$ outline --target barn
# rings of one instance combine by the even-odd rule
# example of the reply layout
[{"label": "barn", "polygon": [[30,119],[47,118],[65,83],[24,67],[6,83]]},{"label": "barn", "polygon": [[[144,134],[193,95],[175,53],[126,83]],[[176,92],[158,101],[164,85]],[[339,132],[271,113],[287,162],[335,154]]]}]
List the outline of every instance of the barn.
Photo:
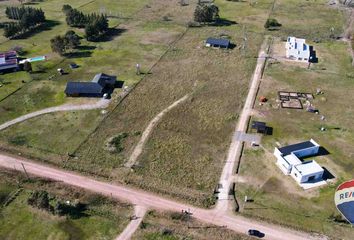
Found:
[{"label": "barn", "polygon": [[96,75],[95,76],[91,82],[68,82],[66,86],[65,92],[66,96],[73,97],[102,97],[106,93],[111,94],[113,91],[117,80],[116,76],[112,76],[102,73],[100,73]]}]

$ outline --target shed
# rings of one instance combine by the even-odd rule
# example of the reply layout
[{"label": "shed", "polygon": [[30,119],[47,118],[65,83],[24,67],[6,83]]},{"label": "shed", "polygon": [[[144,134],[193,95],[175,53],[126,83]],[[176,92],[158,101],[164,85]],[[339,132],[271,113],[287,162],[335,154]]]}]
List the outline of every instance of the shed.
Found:
[{"label": "shed", "polygon": [[206,46],[208,47],[213,46],[211,47],[226,48],[230,48],[230,41],[226,39],[220,39],[212,38],[208,38],[206,41]]}]

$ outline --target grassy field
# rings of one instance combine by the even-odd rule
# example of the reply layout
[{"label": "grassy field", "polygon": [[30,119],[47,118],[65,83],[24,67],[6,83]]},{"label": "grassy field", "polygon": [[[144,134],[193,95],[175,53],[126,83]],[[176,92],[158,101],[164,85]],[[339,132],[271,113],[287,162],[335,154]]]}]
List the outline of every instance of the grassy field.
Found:
[{"label": "grassy field", "polygon": [[217,240],[246,240],[251,239],[245,235],[237,234],[229,230],[215,226],[201,223],[187,216],[183,215],[179,213],[162,213],[155,211],[148,212],[140,226],[140,227],[135,233],[132,238],[132,240],[185,240],[197,239],[204,240],[210,239]]},{"label": "grassy field", "polygon": [[[117,2],[107,1],[76,1],[72,3],[68,1],[57,1],[50,0],[37,3],[32,6],[42,8],[46,15],[48,22],[44,29],[33,34],[27,38],[8,41],[4,39],[0,39],[1,44],[0,51],[5,51],[16,46],[22,47],[24,57],[43,55],[48,56],[48,61],[33,64],[34,72],[31,77],[23,73],[22,80],[31,79],[35,80],[27,84],[20,90],[3,101],[0,101],[0,123],[17,116],[49,106],[58,105],[71,100],[65,98],[63,92],[67,81],[71,80],[90,81],[96,73],[103,72],[109,74],[117,75],[119,79],[125,81],[126,85],[130,86],[138,82],[144,76],[135,74],[135,66],[138,62],[144,71],[148,70],[167,49],[170,43],[185,30],[185,26],[178,21],[162,21],[163,16],[168,15],[172,20],[181,12],[170,9],[177,7],[171,1],[158,5],[155,0],[151,1],[151,6],[147,6],[148,1],[130,1],[126,0]],[[59,34],[63,34],[70,29],[65,22],[65,16],[61,10],[62,4],[70,3],[74,7],[86,13],[106,11],[109,16],[110,25],[113,29],[110,38],[104,41],[93,43],[83,39],[80,48],[65,59],[52,53],[50,47],[50,39]],[[11,79],[8,84],[1,87],[1,94],[8,95],[18,88],[17,79],[17,73],[4,74],[7,79]],[[7,5],[15,4],[15,1],[5,1],[0,6],[0,11],[4,11]],[[55,70],[60,67],[67,71],[69,75],[59,76]],[[69,69],[68,63],[74,62],[81,67],[74,70]],[[82,36],[85,34],[79,29],[72,29]],[[36,102],[38,94],[44,97],[40,101]],[[190,11],[188,5],[184,11]],[[3,32],[0,28],[0,36]],[[26,98],[21,97],[26,94]],[[20,106],[19,108],[13,106]]]},{"label": "grassy field", "polygon": [[[114,239],[124,228],[128,224],[131,211],[131,207],[126,204],[115,202],[95,194],[84,192],[81,190],[65,186],[59,183],[49,181],[41,179],[33,178],[27,180],[24,175],[0,169],[0,216],[1,214],[0,222],[1,226],[0,231],[0,239],[60,239],[64,240],[71,239]],[[44,190],[48,191],[50,195],[60,199],[73,201],[78,200],[83,203],[87,204],[87,208],[81,217],[76,218],[64,216],[58,216],[43,210],[34,208],[27,204],[27,200],[33,190]],[[17,192],[14,198],[10,198]]]},{"label": "grassy field", "polygon": [[92,111],[61,112],[44,115],[16,125],[3,131],[0,137],[0,147],[15,152],[19,151],[36,158],[39,158],[45,161],[49,158],[54,158],[60,161],[67,159],[68,153],[72,153],[80,144],[98,125],[105,115],[101,113],[101,110],[94,110]]},{"label": "grassy field", "polygon": [[[148,6],[146,1],[121,1],[117,2],[101,1],[76,1],[72,6],[88,13],[96,9],[105,9],[110,16],[110,25],[121,23],[116,29],[116,35],[111,40],[97,43],[91,43],[83,40],[79,51],[68,58],[62,58],[50,52],[49,39],[58,34],[63,34],[69,29],[66,25],[64,15],[61,11],[61,6],[70,1],[43,1],[33,6],[43,8],[48,19],[57,21],[53,28],[35,34],[27,39],[11,40],[1,44],[0,49],[5,50],[14,46],[22,46],[26,56],[43,55],[48,55],[49,61],[33,64],[34,72],[31,76],[23,72],[4,74],[0,78],[5,80],[0,93],[0,123],[39,109],[68,102],[77,102],[75,100],[65,97],[63,92],[66,82],[70,80],[90,80],[95,73],[102,72],[118,75],[119,79],[125,81],[125,86],[132,86],[141,80],[145,75],[135,75],[135,64],[140,63],[143,72],[147,73],[168,47],[185,29],[186,22],[185,17],[181,12],[189,13],[194,9],[189,6],[181,8],[172,1],[166,1],[162,4],[158,1],[151,1]],[[9,129],[2,139],[1,147],[12,150],[18,149],[25,154],[36,157],[54,159],[58,161],[62,158],[62,154],[79,146],[94,127],[101,119],[98,114],[85,116],[80,113],[77,118],[73,113],[70,118],[70,124],[47,116],[39,117]],[[11,146],[8,140],[17,136],[20,130],[20,135],[28,139],[28,143],[23,146]],[[49,134],[53,131],[64,131],[62,139],[66,141],[64,145],[56,139],[55,135]],[[87,129],[82,129],[78,138],[70,137],[73,132],[77,132],[78,126],[89,126]],[[68,62],[75,62],[81,67],[72,71],[67,67]],[[57,67],[63,67],[69,74],[62,76],[56,74]],[[110,108],[114,108],[119,100],[117,90]],[[0,9],[11,3],[1,2]],[[52,136],[48,147],[46,140],[47,136]],[[40,127],[44,122],[47,127],[46,130]],[[162,20],[167,15],[170,21]],[[10,96],[10,94],[21,87],[22,88]],[[36,139],[36,135],[41,136],[41,139]],[[32,128],[33,123],[38,127]],[[49,81],[50,76],[55,76]],[[61,117],[58,113],[56,116]]]},{"label": "grassy field", "polygon": [[282,24],[280,31],[273,31],[272,35],[276,35],[282,37],[293,36],[305,38],[309,40],[315,40],[319,41],[337,37],[343,33],[343,23],[345,19],[345,16],[342,11],[328,5],[328,1],[324,0],[313,1],[299,0],[276,0],[274,6],[273,11],[270,17],[275,18]]},{"label": "grassy field", "polygon": [[[334,192],[339,183],[352,178],[353,161],[352,163],[354,138],[351,120],[353,113],[352,101],[354,100],[350,92],[353,87],[353,69],[347,43],[334,40],[328,37],[321,37],[320,43],[313,43],[312,40],[315,35],[325,36],[327,32],[325,24],[330,23],[329,18],[337,20],[331,21],[339,25],[340,21],[344,23],[343,19],[336,15],[340,13],[335,9],[331,9],[321,2],[318,7],[308,8],[309,2],[292,2],[296,13],[300,8],[304,13],[299,16],[300,20],[312,14],[323,21],[316,20],[319,32],[312,32],[311,24],[299,26],[299,34],[311,39],[320,62],[307,69],[307,64],[296,64],[281,60],[269,60],[267,65],[258,96],[265,96],[270,100],[262,106],[256,105],[256,110],[252,119],[264,121],[270,126],[274,128],[273,135],[262,137],[262,143],[263,149],[255,149],[247,145],[241,161],[240,178],[244,180],[236,185],[236,196],[241,200],[246,195],[254,199],[253,203],[241,204],[241,210],[242,214],[263,219],[303,230],[319,232],[328,235],[332,239],[351,239],[352,231],[349,225],[339,221],[334,221],[334,217],[340,219],[339,213],[336,209],[334,203]],[[276,160],[272,153],[277,142],[284,146],[288,144],[309,140],[311,137],[327,150],[330,154],[314,158],[318,163],[336,177],[324,187],[307,191],[302,190],[291,177],[285,177],[275,164]],[[319,87],[324,95],[316,95],[312,105],[320,111],[318,115],[301,110],[283,109],[278,107],[277,92],[281,90],[301,92],[312,92],[314,95]],[[286,6],[279,6],[280,2],[286,3],[292,1],[277,1],[278,5],[275,9],[274,16],[281,16],[277,9],[283,10]],[[275,38],[273,47],[278,46],[284,47],[279,38]],[[255,169],[262,169],[262,174],[254,175]],[[327,128],[325,132],[320,131],[321,126]],[[320,120],[321,115],[325,116],[325,121]],[[293,19],[290,13],[287,19]],[[279,32],[274,35],[279,36],[283,34]],[[328,14],[322,15],[322,10]],[[315,15],[316,10],[321,14]],[[284,25],[284,34],[287,31]]]},{"label": "grassy field", "polygon": [[[76,152],[76,158],[71,158],[66,167],[87,171],[97,175],[104,175],[122,183],[132,184],[150,191],[158,192],[189,201],[195,204],[208,207],[213,203],[212,192],[217,183],[231,136],[231,132],[237,119],[237,112],[241,107],[256,60],[259,46],[263,39],[262,31],[258,33],[250,32],[246,50],[241,49],[243,29],[243,24],[234,24],[226,26],[207,26],[200,28],[190,28],[187,32],[162,59],[153,69],[151,75],[147,76],[121,104],[105,119],[97,130]],[[153,132],[133,172],[123,166],[140,137],[139,133],[143,132],[149,121],[161,111],[186,94],[192,94],[191,99],[166,114]],[[228,35],[237,48],[226,51],[204,48],[202,43],[208,36]],[[107,139],[126,132],[129,136],[123,140],[123,151],[118,154],[112,154],[104,149],[104,144]],[[229,3],[220,8],[221,16],[228,6],[233,7],[233,3]],[[228,18],[229,21],[240,21],[239,18]]]},{"label": "grassy field", "polygon": [[[149,3],[149,7],[136,5],[137,14],[131,14],[117,27],[122,33],[110,41],[92,44],[84,41],[85,48],[80,52],[91,51],[90,56],[62,60],[53,54],[53,59],[38,66],[49,70],[42,74],[38,73],[33,76],[34,80],[10,97],[0,103],[0,108],[5,114],[0,115],[0,122],[37,109],[66,102],[62,92],[65,82],[76,77],[89,78],[98,71],[117,75],[129,85],[136,83],[143,77],[135,74],[135,63],[139,62],[146,74],[144,79],[125,100],[110,113],[108,118],[101,122],[99,114],[70,113],[42,116],[7,129],[0,139],[2,148],[37,158],[72,169],[109,177],[116,181],[130,184],[183,199],[202,206],[209,206],[213,203],[212,192],[218,180],[230,139],[230,134],[237,118],[237,112],[241,107],[255,63],[255,57],[263,37],[263,24],[252,21],[252,17],[264,22],[272,1],[263,1],[253,8],[246,3],[217,1],[223,19],[227,20],[224,26],[207,26],[200,28],[191,28],[166,54],[150,73],[146,73],[155,62],[186,29],[187,23],[193,19],[193,11],[197,1],[192,1],[189,6],[181,7],[173,1],[164,1],[154,0]],[[185,94],[192,94],[191,99],[165,116],[152,134],[134,172],[122,167],[149,121],[157,114]],[[221,35],[227,35],[236,46],[233,50],[225,51],[203,48],[203,41],[210,36],[217,37]],[[59,66],[64,66],[69,61],[74,61],[82,67],[64,76],[56,76],[54,81],[43,80],[42,77],[54,74],[55,59],[60,62]],[[57,1],[54,6],[47,1],[36,5],[61,22],[52,29],[62,28],[64,33],[66,29],[62,12],[53,9],[61,8]],[[129,136],[122,141],[123,151],[117,155],[104,150],[107,139],[126,132]],[[95,1],[86,5],[82,2],[76,2],[75,7],[88,12],[97,7]],[[28,40],[17,40],[29,47],[34,37],[45,34],[49,41],[52,30],[38,33]],[[39,51],[32,50],[37,54],[50,51],[48,45]],[[75,152],[75,157],[66,162],[67,153]],[[120,11],[120,4],[107,11]],[[99,123],[97,130],[91,135],[88,134],[96,128]],[[244,36],[248,37],[247,44],[244,44]],[[133,2],[125,7],[132,7]],[[45,124],[46,128],[40,128]]]}]

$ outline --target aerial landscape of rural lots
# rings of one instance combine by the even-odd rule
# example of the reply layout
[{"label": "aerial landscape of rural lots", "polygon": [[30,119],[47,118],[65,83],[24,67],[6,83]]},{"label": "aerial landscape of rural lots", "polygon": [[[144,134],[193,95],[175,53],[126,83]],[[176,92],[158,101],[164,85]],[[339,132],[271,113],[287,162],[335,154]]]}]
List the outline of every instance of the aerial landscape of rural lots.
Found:
[{"label": "aerial landscape of rural lots", "polygon": [[227,240],[236,239],[353,239],[354,209],[354,106],[354,1],[347,0],[42,0],[0,0],[0,239],[73,239],[162,240],[195,239]]}]

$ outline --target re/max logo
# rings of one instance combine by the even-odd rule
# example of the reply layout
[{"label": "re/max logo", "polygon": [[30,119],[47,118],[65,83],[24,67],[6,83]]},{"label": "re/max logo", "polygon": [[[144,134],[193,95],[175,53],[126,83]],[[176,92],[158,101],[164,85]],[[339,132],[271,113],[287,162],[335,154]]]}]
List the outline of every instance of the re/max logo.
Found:
[{"label": "re/max logo", "polygon": [[354,192],[344,192],[346,193],[341,193],[339,196],[339,198],[340,200],[348,198],[354,197]]}]

